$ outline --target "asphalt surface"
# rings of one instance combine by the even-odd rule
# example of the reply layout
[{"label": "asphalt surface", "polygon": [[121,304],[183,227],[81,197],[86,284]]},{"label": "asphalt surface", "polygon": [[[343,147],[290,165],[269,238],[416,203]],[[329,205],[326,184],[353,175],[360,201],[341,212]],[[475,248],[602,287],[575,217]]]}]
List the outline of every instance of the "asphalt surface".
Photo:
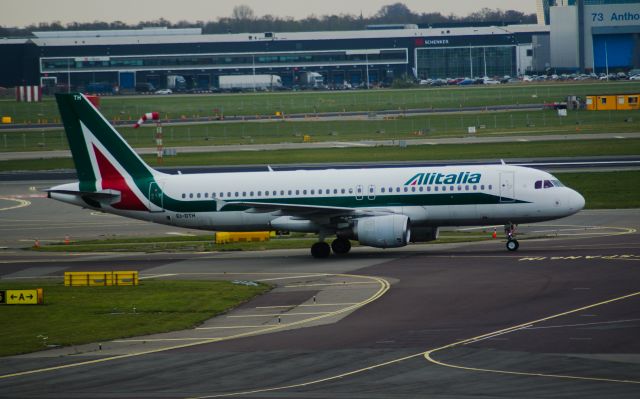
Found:
[{"label": "asphalt surface", "polygon": [[[640,213],[636,210],[584,211],[563,220],[521,227],[522,235],[545,236],[535,240],[522,240],[519,252],[507,253],[501,240],[472,244],[440,245],[417,245],[391,250],[357,248],[346,258],[312,259],[306,250],[286,250],[257,253],[44,255],[10,249],[0,252],[0,282],[21,278],[58,277],[65,271],[120,267],[140,270],[144,278],[239,278],[266,281],[277,286],[272,292],[223,316],[210,320],[198,329],[105,343],[101,352],[95,344],[3,358],[0,364],[0,398],[173,398],[229,396],[259,398],[512,398],[516,397],[593,398],[636,398],[640,396],[640,239]],[[34,201],[28,206],[0,211],[1,222],[35,217],[43,227],[63,221],[70,213],[47,202]],[[8,234],[20,234],[31,225],[21,222],[0,233],[6,242]],[[76,221],[80,224],[102,217],[82,212]]]}]

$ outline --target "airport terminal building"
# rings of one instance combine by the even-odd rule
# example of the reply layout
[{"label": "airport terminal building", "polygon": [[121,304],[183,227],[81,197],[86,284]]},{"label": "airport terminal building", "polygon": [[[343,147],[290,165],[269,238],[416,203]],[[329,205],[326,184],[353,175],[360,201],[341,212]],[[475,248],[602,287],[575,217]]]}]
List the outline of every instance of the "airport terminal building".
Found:
[{"label": "airport terminal building", "polygon": [[[347,82],[353,85],[387,83],[404,75],[420,79],[516,75],[525,74],[549,62],[544,59],[536,61],[534,43],[548,43],[549,27],[542,25],[515,25],[500,27],[419,28],[413,24],[355,31],[299,32],[282,33],[276,32],[203,35],[200,29],[173,29],[157,28],[137,30],[35,32],[32,39],[0,39],[0,86],[12,86],[22,84],[39,84],[43,86],[65,85],[70,81],[73,87],[82,87],[91,82],[107,82],[121,89],[132,89],[137,83],[148,82],[159,88],[165,87],[168,75],[180,75],[186,78],[190,87],[205,89],[217,86],[219,76],[241,74],[275,74],[280,76],[284,85],[290,87],[296,85],[300,71],[320,72],[328,85]],[[544,51],[538,51],[539,58],[545,58]]]}]

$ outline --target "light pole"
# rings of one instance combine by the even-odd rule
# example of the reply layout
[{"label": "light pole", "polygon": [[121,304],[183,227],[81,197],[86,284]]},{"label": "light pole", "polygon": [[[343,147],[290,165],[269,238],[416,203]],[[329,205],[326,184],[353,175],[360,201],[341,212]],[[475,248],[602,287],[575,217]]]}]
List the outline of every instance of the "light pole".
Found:
[{"label": "light pole", "polygon": [[365,53],[366,74],[366,88],[369,89],[369,70],[368,57],[368,53]]}]

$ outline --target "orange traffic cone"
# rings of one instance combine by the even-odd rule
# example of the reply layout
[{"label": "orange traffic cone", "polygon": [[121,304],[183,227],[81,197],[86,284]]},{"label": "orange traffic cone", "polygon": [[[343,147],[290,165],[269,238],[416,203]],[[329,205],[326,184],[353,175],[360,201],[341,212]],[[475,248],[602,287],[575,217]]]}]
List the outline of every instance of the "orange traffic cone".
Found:
[{"label": "orange traffic cone", "polygon": [[492,238],[495,239],[497,238],[497,234],[496,229],[495,227],[494,230],[492,234]]},{"label": "orange traffic cone", "polygon": [[69,245],[70,244],[70,240],[69,235],[65,235],[64,243],[65,245]]}]

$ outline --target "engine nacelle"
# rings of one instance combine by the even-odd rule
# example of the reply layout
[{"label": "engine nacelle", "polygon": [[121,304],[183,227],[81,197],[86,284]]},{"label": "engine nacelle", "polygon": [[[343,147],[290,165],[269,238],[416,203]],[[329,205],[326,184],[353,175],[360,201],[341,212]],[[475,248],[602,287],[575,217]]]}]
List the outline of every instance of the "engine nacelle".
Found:
[{"label": "engine nacelle", "polygon": [[432,241],[438,239],[439,233],[439,227],[411,227],[411,235],[410,242],[425,242]]},{"label": "engine nacelle", "polygon": [[410,238],[410,233],[409,218],[404,215],[384,215],[382,216],[365,217],[357,220],[354,231],[357,240],[364,245],[379,248],[390,248],[406,246]]}]

